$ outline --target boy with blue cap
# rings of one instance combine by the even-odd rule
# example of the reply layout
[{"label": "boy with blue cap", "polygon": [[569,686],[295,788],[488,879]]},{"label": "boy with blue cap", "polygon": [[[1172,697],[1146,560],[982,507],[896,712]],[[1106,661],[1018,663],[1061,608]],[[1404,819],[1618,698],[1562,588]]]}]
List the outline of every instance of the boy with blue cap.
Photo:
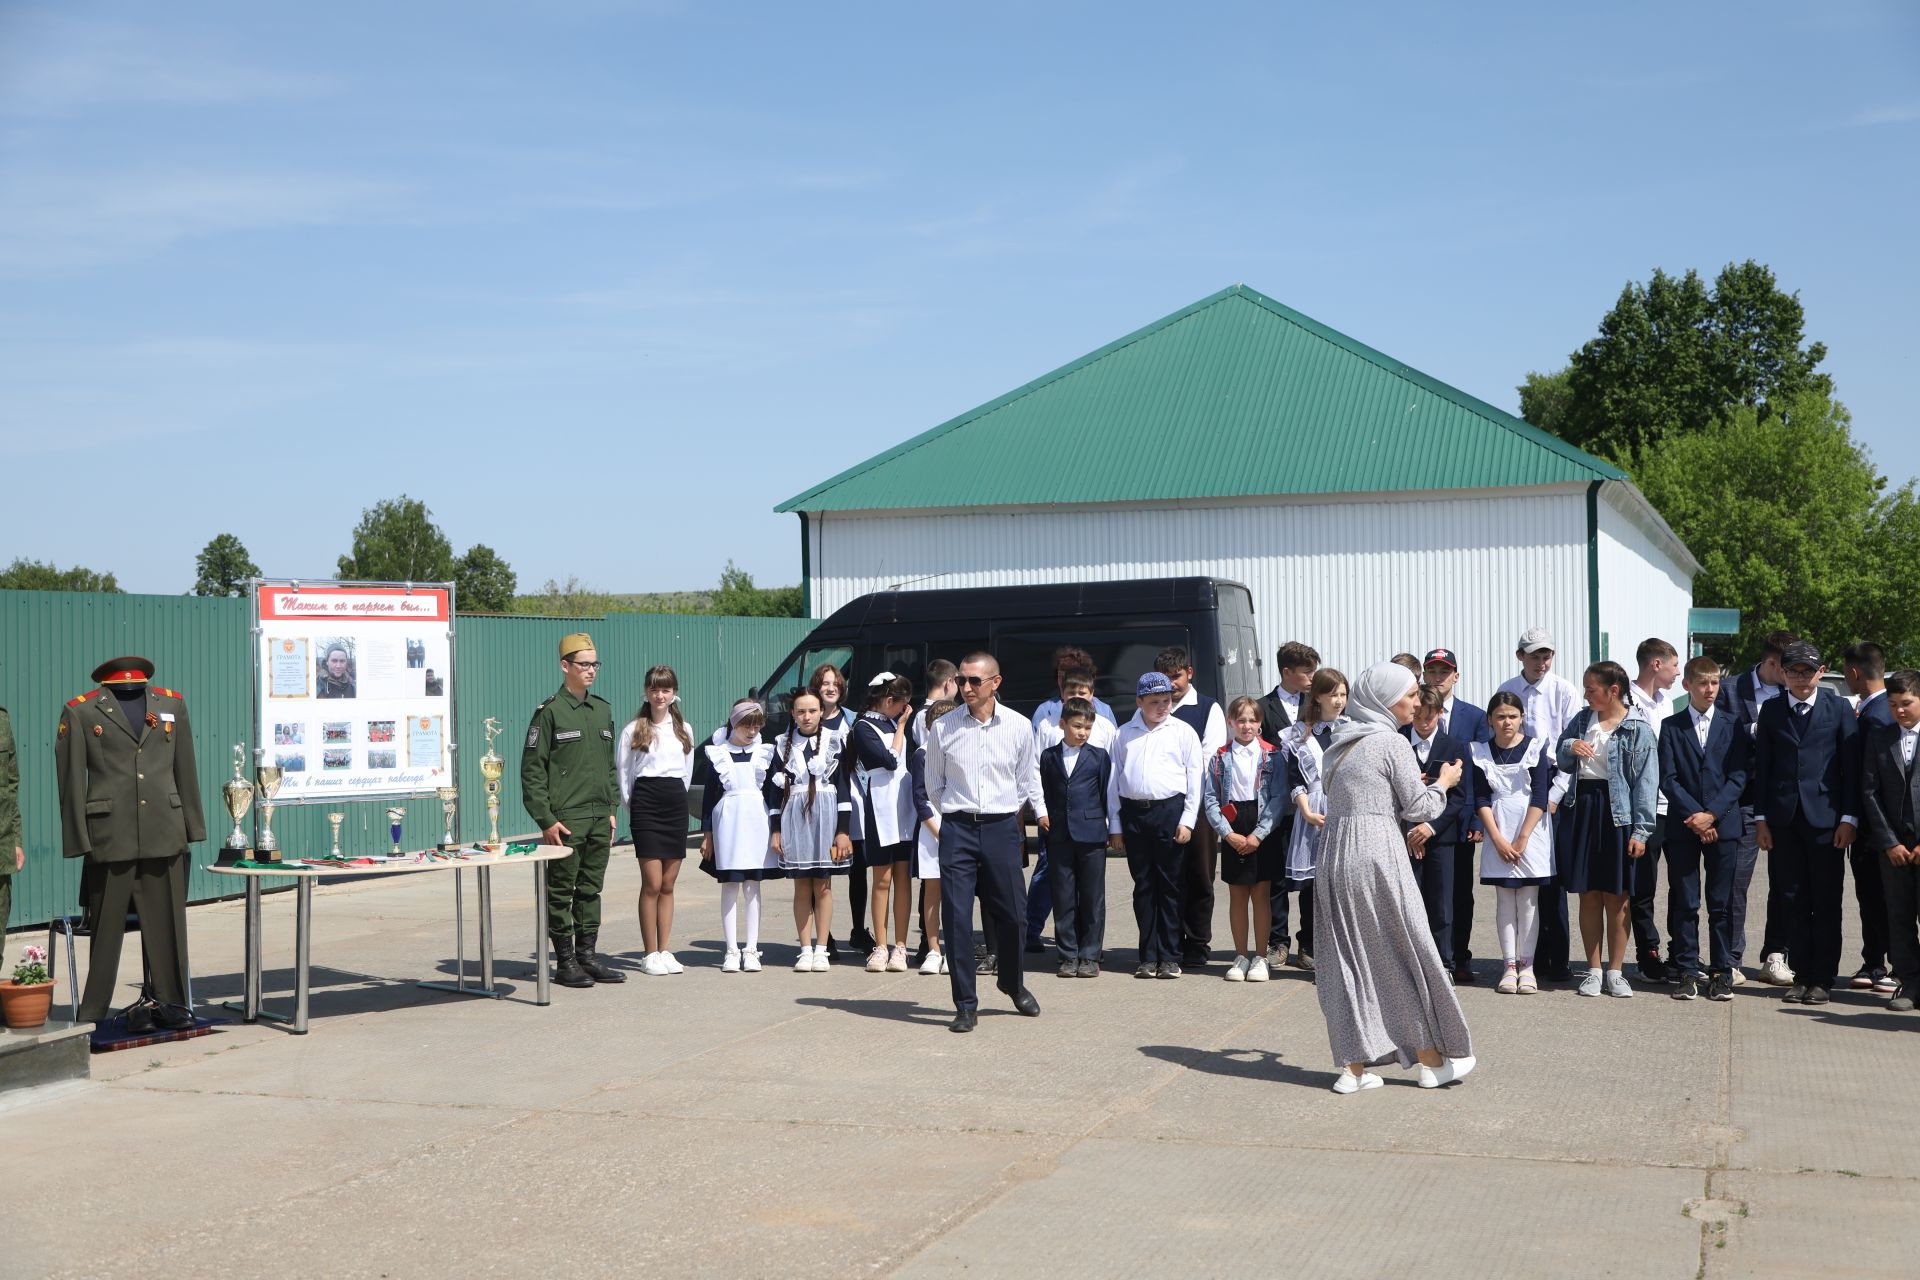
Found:
[{"label": "boy with blue cap", "polygon": [[1119,732],[1114,744],[1108,796],[1109,848],[1125,852],[1134,882],[1134,907],[1140,938],[1136,978],[1178,978],[1180,974],[1180,878],[1185,849],[1199,817],[1203,756],[1200,738],[1190,726],[1171,714],[1175,695],[1173,683],[1163,672],[1149,671],[1136,684],[1137,713]]}]

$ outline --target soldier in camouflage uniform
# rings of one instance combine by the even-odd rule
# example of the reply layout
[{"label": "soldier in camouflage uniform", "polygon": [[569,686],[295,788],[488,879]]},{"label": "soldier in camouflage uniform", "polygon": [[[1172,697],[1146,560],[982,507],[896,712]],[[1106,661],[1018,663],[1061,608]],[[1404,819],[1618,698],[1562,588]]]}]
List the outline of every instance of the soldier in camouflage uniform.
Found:
[{"label": "soldier in camouflage uniform", "polygon": [[537,707],[528,730],[521,768],[523,803],[548,844],[566,844],[575,854],[546,863],[549,932],[555,948],[555,981],[570,988],[624,982],[624,974],[606,965],[595,952],[601,919],[601,893],[608,863],[618,799],[614,722],[609,702],[589,692],[600,665],[592,639],[585,632],[565,636],[559,646],[563,681],[561,689]]}]

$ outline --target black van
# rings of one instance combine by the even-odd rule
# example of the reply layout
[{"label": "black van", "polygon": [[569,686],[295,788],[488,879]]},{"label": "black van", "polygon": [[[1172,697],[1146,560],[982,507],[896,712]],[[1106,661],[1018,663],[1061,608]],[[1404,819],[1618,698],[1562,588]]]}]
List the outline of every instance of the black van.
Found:
[{"label": "black van", "polygon": [[788,699],[820,665],[830,663],[848,673],[850,707],[859,709],[868,680],[886,670],[911,679],[917,700],[926,692],[925,668],[931,659],[961,660],[968,652],[983,650],[994,654],[1002,669],[1001,701],[1028,714],[1057,693],[1050,662],[1055,648],[1071,644],[1087,650],[1099,668],[1096,690],[1123,723],[1133,714],[1135,682],[1164,647],[1183,646],[1193,658],[1196,688],[1224,703],[1240,695],[1266,693],[1249,590],[1240,583],[1206,576],[1123,581],[881,592],[860,597],[821,622],[755,692],[767,709],[770,735],[786,728]]}]

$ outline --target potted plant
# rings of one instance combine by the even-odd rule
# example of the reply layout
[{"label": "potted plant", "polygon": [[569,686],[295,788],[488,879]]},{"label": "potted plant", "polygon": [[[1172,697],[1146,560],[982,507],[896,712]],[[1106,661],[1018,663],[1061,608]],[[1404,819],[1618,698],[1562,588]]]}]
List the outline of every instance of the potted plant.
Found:
[{"label": "potted plant", "polygon": [[0,1011],[8,1028],[31,1029],[44,1025],[50,1008],[53,984],[47,963],[47,950],[40,945],[27,945],[15,966],[11,981],[0,981]]}]

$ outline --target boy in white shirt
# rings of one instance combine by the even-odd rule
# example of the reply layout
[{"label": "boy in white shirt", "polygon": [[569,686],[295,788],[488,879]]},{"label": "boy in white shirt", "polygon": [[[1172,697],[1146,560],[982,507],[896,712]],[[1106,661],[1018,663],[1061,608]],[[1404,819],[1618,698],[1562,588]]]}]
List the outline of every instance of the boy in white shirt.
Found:
[{"label": "boy in white shirt", "polygon": [[1202,752],[1198,734],[1172,713],[1174,690],[1171,679],[1155,670],[1140,677],[1136,687],[1137,713],[1119,732],[1114,745],[1108,797],[1109,848],[1126,853],[1134,884],[1134,907],[1140,940],[1135,978],[1175,979],[1181,976],[1179,892],[1184,853],[1196,823],[1201,797]]}]

